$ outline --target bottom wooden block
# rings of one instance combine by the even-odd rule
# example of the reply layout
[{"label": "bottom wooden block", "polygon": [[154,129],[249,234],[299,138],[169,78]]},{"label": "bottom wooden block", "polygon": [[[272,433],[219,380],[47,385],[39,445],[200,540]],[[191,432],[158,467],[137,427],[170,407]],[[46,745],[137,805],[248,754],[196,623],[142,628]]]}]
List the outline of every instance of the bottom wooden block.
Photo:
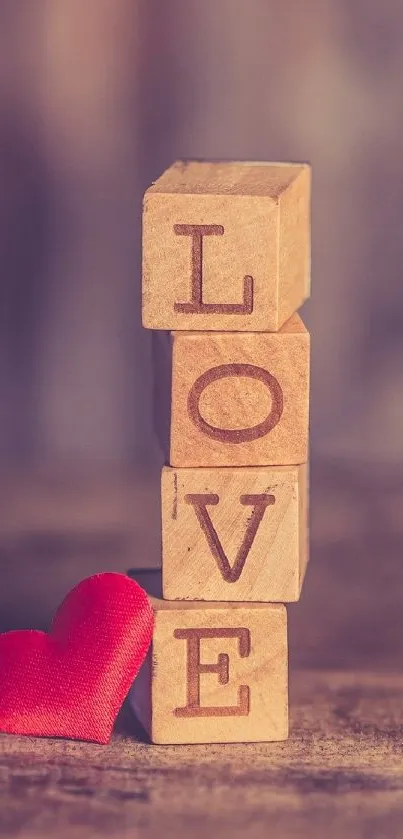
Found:
[{"label": "bottom wooden block", "polygon": [[287,619],[285,606],[278,604],[244,603],[181,603],[150,598],[154,607],[155,625],[151,650],[130,692],[131,707],[153,743],[166,744],[249,742],[284,740],[288,737]]}]

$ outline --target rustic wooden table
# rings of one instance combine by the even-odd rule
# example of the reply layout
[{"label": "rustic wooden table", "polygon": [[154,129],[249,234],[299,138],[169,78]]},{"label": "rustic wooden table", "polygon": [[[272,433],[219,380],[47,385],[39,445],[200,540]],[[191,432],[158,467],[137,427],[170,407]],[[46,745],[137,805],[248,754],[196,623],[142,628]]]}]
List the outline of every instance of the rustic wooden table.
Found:
[{"label": "rustic wooden table", "polygon": [[[403,832],[403,676],[401,648],[403,625],[403,475],[384,469],[345,468],[335,464],[321,464],[312,469],[312,558],[301,603],[290,607],[291,735],[288,742],[279,744],[156,747],[146,743],[127,709],[122,711],[112,743],[107,747],[63,741],[0,736],[0,836],[27,839],[90,839],[94,837],[156,837],[264,837],[325,839],[401,839]],[[142,476],[13,475],[4,476],[1,493],[3,521],[0,537],[0,627],[44,626],[56,605],[71,585],[93,571],[159,564],[158,479]]]}]

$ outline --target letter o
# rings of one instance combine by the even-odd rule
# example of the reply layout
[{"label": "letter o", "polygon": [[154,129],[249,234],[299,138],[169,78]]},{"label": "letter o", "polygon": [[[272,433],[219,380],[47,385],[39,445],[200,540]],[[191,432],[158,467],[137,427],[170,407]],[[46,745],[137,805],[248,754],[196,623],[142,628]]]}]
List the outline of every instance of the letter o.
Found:
[{"label": "letter o", "polygon": [[[276,378],[263,368],[254,365],[233,363],[218,366],[208,370],[197,379],[191,389],[188,396],[188,412],[191,419],[199,430],[211,438],[226,443],[241,443],[253,441],[267,435],[278,423],[283,412],[283,395],[281,387]],[[272,400],[271,409],[264,421],[254,426],[242,429],[224,429],[211,425],[202,418],[199,407],[201,396],[204,390],[213,382],[228,377],[247,377],[261,381],[269,391]]]}]

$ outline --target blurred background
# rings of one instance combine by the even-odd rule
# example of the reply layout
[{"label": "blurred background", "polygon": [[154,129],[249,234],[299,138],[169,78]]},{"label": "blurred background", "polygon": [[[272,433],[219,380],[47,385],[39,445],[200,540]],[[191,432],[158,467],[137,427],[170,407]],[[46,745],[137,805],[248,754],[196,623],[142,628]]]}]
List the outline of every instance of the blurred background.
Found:
[{"label": "blurred background", "polygon": [[0,5],[1,71],[1,216],[0,445],[3,460],[148,461],[156,456],[150,421],[150,336],[140,327],[140,206],[142,190],[174,159],[184,157],[308,160],[313,164],[313,297],[304,314],[313,334],[312,451],[373,460],[403,460],[403,399],[400,382],[403,365],[403,301],[401,273],[403,258],[403,156],[401,138],[403,127],[403,14],[393,0],[285,0],[169,0],[39,0],[2,1]]},{"label": "blurred background", "polygon": [[[312,454],[320,489],[313,526],[314,544],[343,544],[362,522],[356,553],[375,538],[371,528],[381,509],[390,534],[389,475],[403,467],[403,295],[402,291],[403,221],[403,11],[394,0],[185,0],[21,0],[17,3],[0,0],[0,261],[0,457],[6,477],[2,485],[3,532],[1,578],[5,587],[17,555],[22,563],[16,591],[31,590],[30,570],[35,557],[52,590],[50,603],[68,583],[90,571],[113,565],[112,557],[129,555],[135,538],[140,564],[159,564],[159,525],[134,532],[132,525],[149,503],[147,521],[158,521],[158,468],[162,458],[152,435],[150,335],[140,326],[140,211],[142,191],[175,159],[183,157],[309,160],[313,167],[313,296],[303,313],[313,337],[312,380]],[[155,485],[144,480],[140,494],[130,495],[133,480],[150,473],[157,475]],[[14,620],[13,602],[8,594],[7,620]],[[86,479],[75,483],[76,468]]]}]

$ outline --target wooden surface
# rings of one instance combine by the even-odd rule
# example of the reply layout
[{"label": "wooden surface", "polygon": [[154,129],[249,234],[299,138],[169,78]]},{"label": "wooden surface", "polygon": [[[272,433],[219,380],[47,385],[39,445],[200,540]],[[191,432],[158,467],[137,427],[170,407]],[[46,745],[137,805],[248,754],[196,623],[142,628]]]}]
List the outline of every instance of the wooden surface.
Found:
[{"label": "wooden surface", "polygon": [[199,162],[175,163],[147,190],[144,200],[143,227],[143,325],[158,330],[275,331],[303,304],[310,292],[310,166],[291,164]]},{"label": "wooden surface", "polygon": [[293,315],[278,333],[173,333],[171,425],[169,463],[175,467],[198,466],[254,466],[270,464],[299,464],[307,461],[308,449],[309,382],[310,362],[310,337],[299,315]]},{"label": "wooden surface", "polygon": [[[142,742],[130,715],[123,713],[113,742],[107,747],[59,741],[43,741],[0,736],[0,836],[22,839],[89,839],[106,836],[118,839],[203,836],[291,839],[401,839],[403,816],[403,676],[402,671],[403,597],[403,475],[388,468],[312,464],[312,556],[301,601],[289,608],[290,640],[290,738],[287,742],[263,745],[185,746],[151,746]],[[152,476],[127,476],[23,475],[5,476],[1,486],[2,520],[0,548],[0,614],[3,627],[45,625],[58,602],[71,585],[92,571],[158,563],[159,550],[158,514],[159,472]]]},{"label": "wooden surface", "polygon": [[291,737],[286,743],[207,746],[151,746],[140,741],[142,736],[129,717],[121,720],[118,733],[109,747],[5,737],[0,740],[1,779],[0,828],[2,837],[90,839],[100,837],[159,839],[163,837],[240,837],[263,839],[269,834],[286,839],[352,839],[384,836],[388,839],[400,839],[403,814],[402,725],[403,713],[403,678],[399,676],[313,672],[295,672],[291,681]]},{"label": "wooden surface", "polygon": [[[152,742],[160,744],[261,742],[286,739],[288,732],[288,684],[287,677],[288,655],[286,610],[282,604],[185,603],[152,598],[155,619],[152,647],[131,692],[130,702]],[[141,574],[136,578],[141,583]]]},{"label": "wooden surface", "polygon": [[307,465],[295,466],[266,467],[175,469],[168,467],[163,468],[161,485],[163,595],[166,599],[286,602],[299,600],[307,559]]}]

